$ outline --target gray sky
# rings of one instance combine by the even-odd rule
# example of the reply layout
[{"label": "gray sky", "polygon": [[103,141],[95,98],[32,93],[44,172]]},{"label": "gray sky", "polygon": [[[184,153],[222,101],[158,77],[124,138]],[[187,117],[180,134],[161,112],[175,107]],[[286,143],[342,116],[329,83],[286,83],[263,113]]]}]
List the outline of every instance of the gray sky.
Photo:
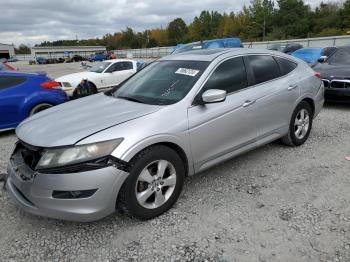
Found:
[{"label": "gray sky", "polygon": [[[167,23],[176,17],[181,17],[188,23],[203,10],[224,11],[228,12],[232,11],[239,12],[244,4],[248,4],[251,0],[147,0],[143,1],[129,0],[14,0],[0,0],[1,11],[0,20],[0,42],[5,43],[18,45],[21,43],[32,45],[45,41],[49,41],[63,39],[75,39],[76,35],[81,39],[100,37],[105,34],[119,31],[124,29],[129,26],[138,31],[162,26],[166,27]],[[321,0],[304,0],[304,2],[314,6],[321,2]]]}]

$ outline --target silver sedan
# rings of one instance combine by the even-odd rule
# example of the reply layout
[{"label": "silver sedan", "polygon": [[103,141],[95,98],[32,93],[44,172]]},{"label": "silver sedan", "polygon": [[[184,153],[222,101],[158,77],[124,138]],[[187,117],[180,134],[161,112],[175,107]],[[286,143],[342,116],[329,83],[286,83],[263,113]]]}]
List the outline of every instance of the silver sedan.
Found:
[{"label": "silver sedan", "polygon": [[186,176],[193,175],[244,152],[278,139],[290,146],[300,146],[308,139],[314,119],[321,110],[324,100],[324,88],[318,74],[302,61],[275,51],[247,49],[230,49],[200,50],[168,56],[151,64],[111,91],[67,103],[42,112],[24,121],[16,130],[18,141],[9,162],[7,184],[8,192],[19,206],[30,213],[67,220],[88,221],[100,219],[119,209],[141,219],[150,219],[167,211],[178,199]]}]

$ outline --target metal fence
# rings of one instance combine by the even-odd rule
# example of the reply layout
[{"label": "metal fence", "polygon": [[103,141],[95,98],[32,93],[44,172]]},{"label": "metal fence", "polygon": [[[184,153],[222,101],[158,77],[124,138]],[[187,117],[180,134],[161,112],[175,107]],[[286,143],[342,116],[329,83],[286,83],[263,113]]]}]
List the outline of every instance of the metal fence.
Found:
[{"label": "metal fence", "polygon": [[246,47],[259,48],[267,48],[272,45],[276,44],[299,43],[305,47],[322,47],[339,46],[350,45],[350,36],[348,35],[346,36],[322,37],[314,38],[299,39],[287,40],[272,41],[258,42],[248,42],[244,43],[245,48]]},{"label": "metal fence", "polygon": [[[337,46],[350,45],[350,36],[348,35],[346,36],[320,37],[316,38],[295,39],[289,40],[268,41],[262,42],[247,42],[243,43],[244,47],[253,48],[267,48],[273,44],[299,43],[306,47],[322,47]],[[175,46],[171,46],[167,47],[159,47],[139,49],[135,49],[113,50],[113,51],[117,56],[119,58],[127,58],[125,57],[134,58],[156,58],[165,56],[170,54],[174,50]],[[34,59],[30,53],[25,55],[15,55],[20,60],[29,60]]]},{"label": "metal fence", "polygon": [[[244,47],[253,48],[267,48],[274,44],[301,43],[304,47],[322,47],[337,46],[350,45],[350,36],[336,36],[332,37],[328,37],[308,38],[303,39],[281,40],[276,41],[254,42],[247,42],[243,43]],[[172,47],[160,47],[140,49],[132,49],[118,50],[114,50],[114,53],[120,58],[130,57],[139,58],[156,58],[168,55],[173,51],[175,47],[171,46]]]},{"label": "metal fence", "polygon": [[19,60],[27,61],[32,60],[34,59],[32,55],[30,54],[16,54],[15,57]]},{"label": "metal fence", "polygon": [[113,51],[117,56],[119,58],[124,58],[128,57],[133,58],[131,57],[138,58],[156,58],[168,55],[174,50],[175,46],[171,46],[169,47],[156,47],[152,48],[136,49],[113,50]]}]

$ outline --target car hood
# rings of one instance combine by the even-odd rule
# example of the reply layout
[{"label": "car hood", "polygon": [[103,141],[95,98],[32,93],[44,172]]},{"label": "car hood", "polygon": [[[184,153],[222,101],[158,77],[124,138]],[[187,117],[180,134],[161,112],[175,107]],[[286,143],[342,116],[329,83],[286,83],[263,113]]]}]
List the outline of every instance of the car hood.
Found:
[{"label": "car hood", "polygon": [[91,80],[94,79],[100,75],[101,74],[93,72],[85,71],[84,72],[80,72],[66,75],[63,76],[55,79],[55,81],[60,82],[78,83],[84,78],[91,79]]},{"label": "car hood", "polygon": [[326,64],[317,64],[313,69],[321,74],[322,78],[331,79],[337,79],[335,78],[341,79],[346,78],[350,78],[350,66],[348,65],[338,65],[330,64],[324,63]]},{"label": "car hood", "polygon": [[[41,147],[53,147],[71,145],[93,134],[111,127],[155,112],[162,108],[162,106],[143,104],[115,98],[102,94],[95,95],[69,102],[43,111],[29,118],[23,122],[17,127],[16,132],[19,139],[31,145]],[[118,138],[118,133],[115,137]]]}]

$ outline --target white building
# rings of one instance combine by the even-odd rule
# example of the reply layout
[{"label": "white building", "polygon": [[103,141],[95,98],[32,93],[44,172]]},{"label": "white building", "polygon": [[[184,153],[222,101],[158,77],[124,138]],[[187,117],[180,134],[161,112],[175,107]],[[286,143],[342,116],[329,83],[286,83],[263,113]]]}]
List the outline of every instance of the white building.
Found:
[{"label": "white building", "polygon": [[32,57],[36,57],[57,58],[78,55],[86,57],[96,53],[106,52],[106,47],[102,46],[49,46],[47,47],[32,47],[31,49],[31,53]]},{"label": "white building", "polygon": [[15,53],[14,46],[12,45],[4,44],[0,43],[0,60],[1,58],[5,58],[7,59],[15,55]]}]

